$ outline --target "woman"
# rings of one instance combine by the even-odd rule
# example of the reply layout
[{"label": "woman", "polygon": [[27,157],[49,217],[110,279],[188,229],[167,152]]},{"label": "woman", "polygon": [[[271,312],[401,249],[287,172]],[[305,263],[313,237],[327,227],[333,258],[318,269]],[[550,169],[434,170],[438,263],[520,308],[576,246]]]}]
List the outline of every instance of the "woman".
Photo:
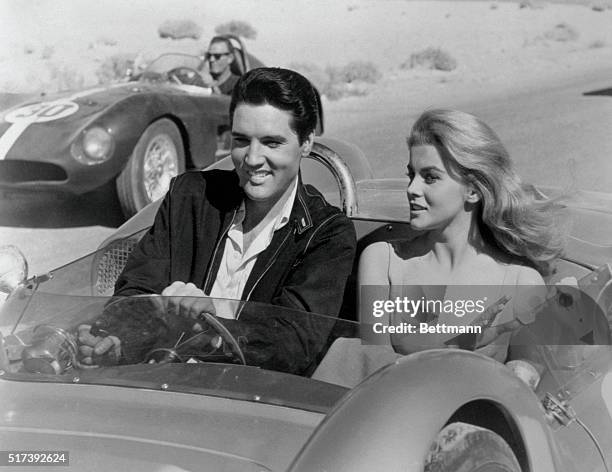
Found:
[{"label": "woman", "polygon": [[[563,249],[563,239],[558,229],[558,205],[550,201],[537,201],[525,190],[513,169],[508,153],[495,133],[479,119],[464,112],[440,109],[426,111],[416,121],[407,140],[410,153],[408,167],[409,185],[407,191],[411,226],[418,235],[409,241],[375,242],[363,251],[359,265],[360,321],[369,329],[378,323],[375,333],[366,333],[364,344],[390,344],[393,349],[363,345],[345,340],[336,343],[314,377],[325,379],[334,358],[341,371],[348,372],[347,364],[361,364],[355,369],[357,377],[365,375],[401,354],[407,354],[424,348],[454,346],[476,349],[501,361],[505,360],[511,330],[525,322],[542,296],[543,278]],[[422,321],[431,325],[484,325],[484,334],[474,337],[458,338],[448,334],[390,334],[379,326],[413,324],[416,328]],[[372,308],[381,299],[422,301],[419,310],[410,310],[408,305],[396,304],[390,313],[375,313]],[[472,313],[457,314],[457,309],[441,310],[442,304],[451,301],[450,307],[464,306],[471,301]],[[431,310],[422,310],[428,300],[438,300]],[[487,317],[494,327],[488,329],[483,317]],[[534,291],[527,287],[541,287]]]}]

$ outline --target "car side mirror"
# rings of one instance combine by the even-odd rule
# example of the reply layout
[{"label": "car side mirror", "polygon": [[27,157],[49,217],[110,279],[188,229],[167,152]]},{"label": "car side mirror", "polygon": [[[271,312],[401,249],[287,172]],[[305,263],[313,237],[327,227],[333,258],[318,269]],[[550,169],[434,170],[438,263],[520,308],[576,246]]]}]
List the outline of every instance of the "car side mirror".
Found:
[{"label": "car side mirror", "polygon": [[8,245],[4,246],[0,246],[0,297],[3,295],[9,296],[17,287],[27,279],[28,273],[28,266],[26,258],[20,250],[15,245]]}]

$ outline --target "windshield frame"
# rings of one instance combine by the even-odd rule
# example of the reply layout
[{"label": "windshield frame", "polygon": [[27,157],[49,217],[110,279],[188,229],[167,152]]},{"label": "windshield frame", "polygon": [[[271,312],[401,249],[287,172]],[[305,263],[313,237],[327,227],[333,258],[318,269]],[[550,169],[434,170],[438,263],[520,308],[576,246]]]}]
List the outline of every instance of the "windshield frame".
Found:
[{"label": "windshield frame", "polygon": [[[26,348],[35,347],[46,356],[54,356],[55,351],[65,347],[67,336],[75,343],[77,338],[75,327],[83,323],[92,323],[106,307],[113,307],[122,302],[135,306],[163,298],[159,296],[131,297],[111,297],[80,295],[65,295],[24,288],[22,294],[14,294],[9,303],[1,307],[4,316],[16,311],[14,318],[20,320],[18,325],[6,324],[0,334],[0,351],[9,353],[8,358],[1,359],[2,379],[8,381],[95,385],[155,390],[219,397],[268,404],[321,413],[326,413],[348,390],[341,386],[310,379],[309,374],[301,375],[254,366],[220,362],[191,362],[159,364],[149,364],[144,362],[116,365],[106,365],[90,368],[75,361],[62,364],[64,357],[53,357],[64,367],[54,374],[37,371],[27,372],[24,366]],[[332,330],[348,325],[349,329],[358,330],[358,323],[327,316],[310,313],[275,305],[231,300],[230,304],[239,307],[240,314],[253,310],[264,309],[262,315],[277,316],[288,315],[287,321],[299,316],[310,318],[306,323],[328,326],[330,339]],[[41,342],[36,340],[37,328],[52,327],[63,336],[60,343]],[[323,343],[321,347],[326,351],[328,344]],[[323,356],[320,352],[317,364]],[[224,305],[229,301],[221,300]]]},{"label": "windshield frame", "polygon": [[[271,371],[252,366],[215,363],[189,364],[170,364],[153,365],[141,364],[107,367],[101,367],[97,369],[74,371],[59,375],[45,374],[17,373],[6,372],[1,380],[18,382],[71,384],[153,390],[176,393],[199,395],[278,406],[325,414],[342,399],[349,389],[341,386],[290,374]],[[196,377],[202,382],[198,386],[181,383],[180,379],[187,376]]]}]

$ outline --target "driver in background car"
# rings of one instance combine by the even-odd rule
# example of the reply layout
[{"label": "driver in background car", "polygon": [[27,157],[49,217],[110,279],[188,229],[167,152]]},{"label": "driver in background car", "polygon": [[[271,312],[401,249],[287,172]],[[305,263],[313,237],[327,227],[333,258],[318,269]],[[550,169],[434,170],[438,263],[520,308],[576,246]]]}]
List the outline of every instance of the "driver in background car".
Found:
[{"label": "driver in background car", "polygon": [[209,44],[208,50],[205,55],[206,61],[208,62],[209,72],[213,80],[211,85],[213,92],[227,95],[231,95],[234,87],[240,77],[232,71],[232,65],[236,59],[234,48],[231,42],[228,38],[221,36],[217,36],[212,38]]},{"label": "driver in background car", "polygon": [[[204,312],[221,315],[208,297],[255,301],[323,314],[337,316],[341,306],[345,285],[352,268],[356,245],[355,230],[350,220],[337,208],[330,205],[314,187],[302,184],[299,172],[301,159],[310,153],[320,112],[317,92],[306,78],[293,71],[279,68],[261,68],[251,70],[240,78],[233,92],[230,108],[233,171],[217,170],[187,172],[174,179],[151,228],[133,251],[115,286],[115,296],[159,294],[169,298],[168,311],[196,319]],[[244,310],[238,319],[228,319],[223,322],[234,336],[246,341],[244,352],[248,364],[299,373],[312,366],[316,351],[326,343],[329,332],[308,322],[287,322]],[[121,357],[121,339],[106,328],[103,336],[85,327],[79,327],[80,353],[84,364],[96,364],[96,357],[108,353]],[[295,354],[295,346],[303,346],[303,352]]]}]

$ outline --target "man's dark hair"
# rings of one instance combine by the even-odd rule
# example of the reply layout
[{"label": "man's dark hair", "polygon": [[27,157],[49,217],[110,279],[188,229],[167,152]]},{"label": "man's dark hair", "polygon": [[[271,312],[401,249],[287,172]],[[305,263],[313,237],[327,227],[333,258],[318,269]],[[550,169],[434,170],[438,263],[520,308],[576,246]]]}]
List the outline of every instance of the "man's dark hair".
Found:
[{"label": "man's dark hair", "polygon": [[215,43],[225,43],[228,49],[228,52],[233,54],[235,48],[234,47],[231,41],[228,37],[220,35],[221,36],[216,36],[211,39],[208,47],[210,48],[211,45]]},{"label": "man's dark hair", "polygon": [[318,98],[315,89],[307,79],[295,71],[279,68],[257,68],[248,72],[241,77],[234,87],[230,107],[230,120],[233,121],[234,112],[237,106],[242,103],[253,105],[262,105],[267,104],[290,113],[293,118],[290,123],[291,129],[296,132],[301,145],[317,127],[318,117]]}]

